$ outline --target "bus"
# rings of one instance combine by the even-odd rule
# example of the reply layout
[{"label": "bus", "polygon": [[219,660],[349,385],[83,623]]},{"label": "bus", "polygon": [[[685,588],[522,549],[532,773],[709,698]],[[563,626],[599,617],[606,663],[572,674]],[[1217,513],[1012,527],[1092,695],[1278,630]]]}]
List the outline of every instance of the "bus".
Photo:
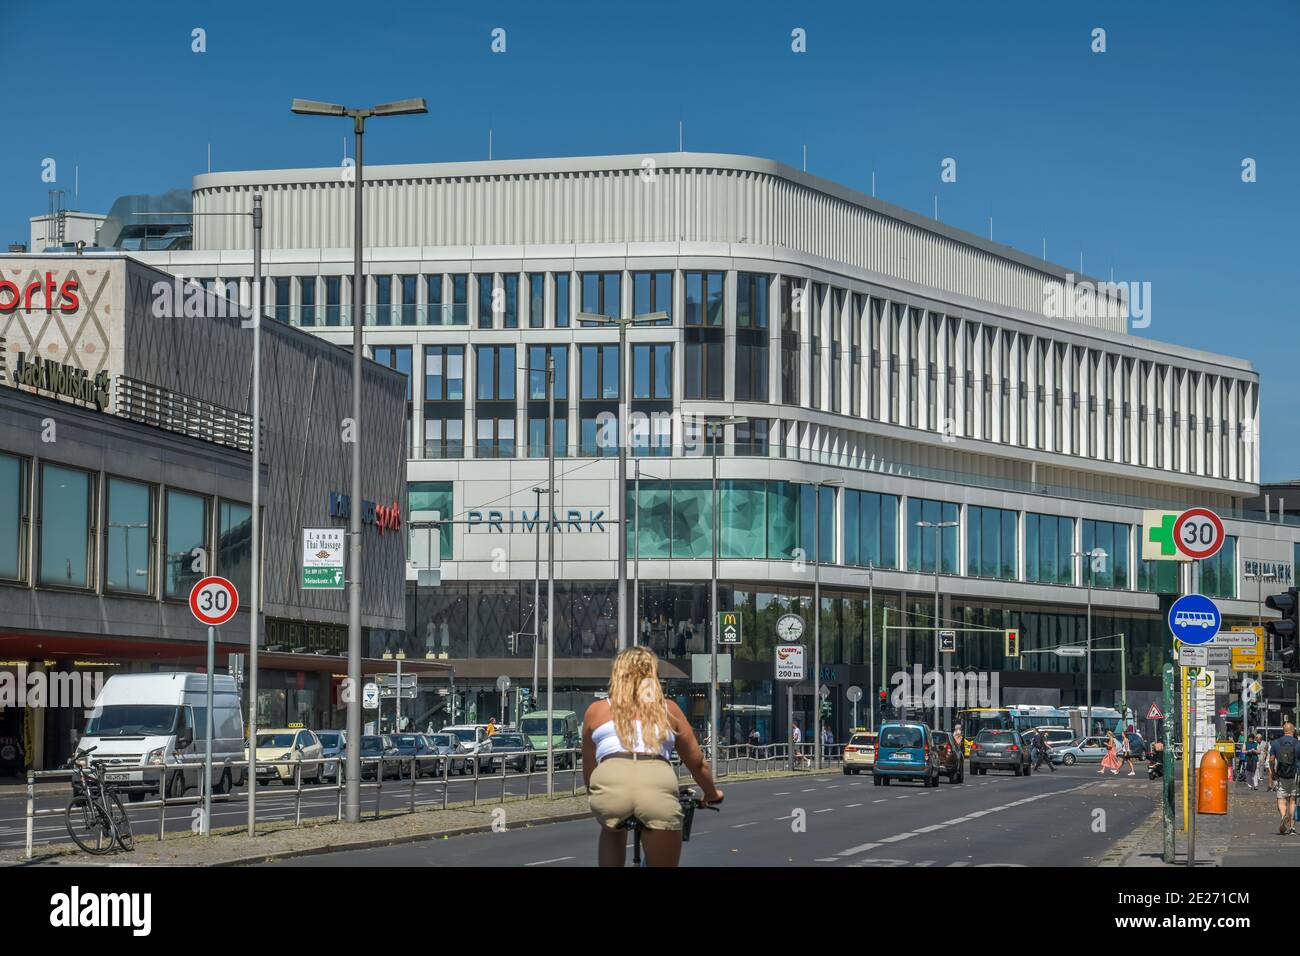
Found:
[{"label": "bus", "polygon": [[1109,730],[1117,735],[1123,732],[1128,724],[1133,724],[1133,711],[1128,709],[1128,719],[1117,709],[1093,705],[1091,709],[1092,729],[1085,728],[1088,721],[1088,708],[1084,706],[1072,706],[1066,709],[1069,715],[1069,725],[1079,737],[1103,735]]},{"label": "bus", "polygon": [[1036,727],[1054,727],[1067,728],[1071,727],[1070,715],[1066,710],[1048,705],[1017,704],[999,707],[967,708],[959,710],[957,714],[964,740],[963,745],[966,755],[969,756],[971,744],[980,731],[994,729],[1009,729],[1024,733]]}]

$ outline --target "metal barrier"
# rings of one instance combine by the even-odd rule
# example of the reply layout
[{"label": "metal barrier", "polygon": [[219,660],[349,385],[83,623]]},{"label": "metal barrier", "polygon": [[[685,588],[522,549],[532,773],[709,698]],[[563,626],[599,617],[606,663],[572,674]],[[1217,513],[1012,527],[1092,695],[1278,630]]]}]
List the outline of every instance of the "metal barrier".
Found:
[{"label": "metal barrier", "polygon": [[[408,812],[415,812],[417,786],[441,787],[441,809],[449,809],[451,785],[463,781],[470,789],[470,805],[479,805],[481,782],[491,773],[494,760],[502,760],[500,793],[495,802],[505,803],[509,781],[524,778],[526,789],[522,799],[547,797],[545,783],[536,795],[532,789],[533,776],[546,777],[545,763],[534,754],[529,760],[529,770],[511,773],[509,763],[515,756],[486,753],[465,755],[371,756],[361,758],[362,770],[361,789],[375,792],[373,819],[381,816],[385,780],[395,776],[400,783],[409,779]],[[344,820],[345,757],[327,757],[316,760],[256,760],[259,782],[280,781],[292,787],[295,827],[302,825],[303,798],[335,792],[335,820]],[[202,807],[204,797],[202,785],[194,796],[169,797],[171,775],[197,769],[202,782],[204,765],[188,763],[161,766],[115,767],[111,772],[141,773],[145,780],[156,776],[158,798],[124,804],[130,810],[158,810],[158,841],[164,840],[168,809],[186,806]],[[72,770],[28,771],[26,819],[26,858],[33,858],[35,819],[65,815],[66,807],[37,809],[35,788],[39,781],[72,783]],[[553,794],[562,796],[560,775],[569,774],[569,797],[578,795],[577,781],[582,772],[580,748],[552,750],[556,757],[571,755],[568,768],[553,772]],[[214,773],[241,770],[247,786],[249,761],[214,763]],[[246,802],[247,793],[212,794],[212,803],[225,805]],[[316,785],[304,786],[303,764],[315,767]],[[450,768],[458,762],[462,768],[461,781],[454,781]],[[432,780],[422,768],[431,764],[435,767]],[[321,783],[329,770],[334,782]]]},{"label": "metal barrier", "polygon": [[[539,762],[538,755],[494,754],[490,751],[462,755],[362,756],[362,790],[374,790],[373,820],[381,816],[385,780],[395,775],[399,785],[409,780],[407,812],[416,813],[418,786],[441,787],[441,810],[449,809],[453,765],[460,764],[460,781],[470,786],[469,805],[478,807],[482,782],[500,762],[500,792],[494,802],[505,803],[509,781],[524,779],[524,800],[533,798],[533,777],[547,777],[544,757]],[[343,821],[346,757],[323,757],[317,760],[256,760],[259,781],[279,781],[292,787],[295,827],[302,826],[304,794],[308,797],[335,792],[335,820]],[[158,798],[126,803],[128,810],[158,810],[158,841],[165,839],[168,808],[204,805],[203,783],[194,796],[168,796],[173,775],[196,770],[202,782],[204,764],[187,762],[157,766],[113,767],[111,772],[141,773],[146,780],[156,775]],[[712,769],[719,780],[736,773],[783,770],[792,768],[788,744],[763,745],[741,744],[720,747],[719,766]],[[71,769],[27,772],[26,858],[33,858],[35,819],[65,815],[66,807],[37,810],[35,789],[38,781],[73,781]],[[557,764],[568,763],[564,769],[554,769],[552,796],[561,793],[560,776],[569,775],[569,797],[578,795],[577,781],[582,773],[581,748],[553,749]],[[224,777],[225,771],[243,770],[243,785],[249,785],[249,760],[214,763],[213,771]],[[813,744],[795,745],[799,769],[813,767]],[[213,806],[246,802],[247,793],[212,794]],[[842,745],[823,747],[823,767],[839,762]],[[304,787],[303,764],[315,766],[315,785]],[[688,772],[675,753],[672,759],[678,777]],[[525,770],[511,772],[510,763],[524,759]],[[536,797],[547,797],[545,783]],[[433,765],[432,777],[421,768]],[[332,783],[322,783],[329,769]],[[570,761],[557,759],[570,754]]]}]

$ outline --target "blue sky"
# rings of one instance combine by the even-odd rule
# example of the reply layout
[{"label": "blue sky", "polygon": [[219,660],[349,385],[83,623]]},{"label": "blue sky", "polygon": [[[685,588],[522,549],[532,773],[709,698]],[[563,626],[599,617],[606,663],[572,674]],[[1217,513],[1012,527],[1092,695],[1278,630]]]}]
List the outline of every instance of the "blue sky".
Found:
[{"label": "blue sky", "polygon": [[[368,163],[486,159],[489,126],[497,158],[674,150],[680,118],[688,150],[751,154],[799,165],[807,143],[809,171],[869,192],[874,170],[879,197],[930,214],[937,192],[941,220],[988,235],[1038,255],[1045,235],[1049,259],[1101,276],[1152,283],[1152,325],[1138,334],[1250,359],[1263,377],[1263,478],[1300,478],[1297,298],[1282,287],[1297,274],[1300,130],[1299,5],[1288,1],[1235,3],[1112,2],[612,3],[279,2],[143,0],[126,4],[8,0],[0,39],[10,131],[0,159],[0,240],[27,239],[27,219],[47,208],[42,159],[57,159],[59,186],[70,191],[79,166],[79,208],[103,212],[118,195],[187,186],[206,167],[209,142],[215,170],[336,165],[342,157],[346,123],[289,114],[292,96],[357,103],[424,95],[433,115],[376,121],[367,130]],[[207,30],[207,53],[191,52],[192,28]],[[1240,181],[1244,157],[1258,161],[1258,182]],[[939,182],[945,157],[957,160],[957,182]],[[807,31],[807,53],[791,52],[791,30]],[[491,53],[491,30],[506,30],[506,53]],[[1106,29],[1106,53],[1090,51],[1093,28]]]}]

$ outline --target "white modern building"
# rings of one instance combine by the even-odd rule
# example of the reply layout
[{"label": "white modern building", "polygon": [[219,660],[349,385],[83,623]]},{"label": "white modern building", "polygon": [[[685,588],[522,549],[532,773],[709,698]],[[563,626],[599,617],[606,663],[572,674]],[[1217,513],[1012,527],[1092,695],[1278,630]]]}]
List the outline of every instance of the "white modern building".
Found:
[{"label": "white modern building", "polygon": [[[365,170],[365,336],[369,354],[407,374],[408,506],[447,515],[442,586],[407,590],[407,654],[448,653],[472,711],[496,710],[496,675],[531,689],[534,647],[532,606],[546,546],[538,489],[547,487],[545,356],[556,358],[556,653],[562,700],[577,710],[602,685],[618,643],[615,611],[620,504],[613,415],[630,424],[628,514],[629,603],[636,603],[632,638],[653,646],[688,713],[704,718],[705,686],[691,683],[691,655],[708,651],[713,505],[710,450],[696,422],[727,418],[718,453],[721,608],[740,610],[744,629],[724,694],[727,735],[784,736],[784,717],[773,711],[773,622],[788,610],[802,613],[811,639],[813,578],[820,577],[822,662],[838,737],[849,727],[848,686],[879,686],[883,671],[934,661],[933,594],[959,639],[944,665],[1000,671],[1003,701],[1083,704],[1083,660],[1046,653],[1004,658],[1001,630],[1018,627],[1027,652],[1082,639],[1090,589],[1098,652],[1093,662],[1094,704],[1115,704],[1120,690],[1120,633],[1130,706],[1154,698],[1167,646],[1161,599],[1181,587],[1175,565],[1141,561],[1141,510],[1208,505],[1226,520],[1230,543],[1201,569],[1201,589],[1240,622],[1256,613],[1257,586],[1241,570],[1247,560],[1293,563],[1299,528],[1242,509],[1259,491],[1259,378],[1248,361],[1155,341],[1129,331],[1124,291],[776,162],[730,155],[670,154],[371,167]],[[351,340],[352,171],[301,168],[197,175],[193,186],[195,213],[247,211],[254,193],[264,196],[266,301],[275,318],[346,346]],[[251,241],[242,217],[198,216],[192,251],[137,254],[144,262],[209,285],[251,278]],[[580,313],[627,319],[657,312],[667,319],[630,328],[620,356],[617,328],[580,322]],[[1089,573],[1074,553],[1105,549],[1105,568]],[[811,681],[797,688],[796,713],[812,718]]]}]

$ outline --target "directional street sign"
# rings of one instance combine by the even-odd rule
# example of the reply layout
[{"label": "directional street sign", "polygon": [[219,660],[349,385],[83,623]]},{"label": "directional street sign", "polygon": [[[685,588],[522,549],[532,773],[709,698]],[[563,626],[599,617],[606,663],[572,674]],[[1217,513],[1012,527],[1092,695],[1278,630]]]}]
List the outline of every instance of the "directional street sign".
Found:
[{"label": "directional street sign", "polygon": [[1208,665],[1208,648],[1203,646],[1185,645],[1180,648],[1178,656],[1178,662],[1180,666],[1189,667],[1202,667]]},{"label": "directional street sign", "polygon": [[303,559],[301,588],[306,589],[344,589],[344,546],[345,530],[341,528],[303,529]]},{"label": "directional street sign", "polygon": [[1146,715],[1146,719],[1151,720],[1162,720],[1164,716],[1159,707],[1153,702],[1149,708]]},{"label": "directional street sign", "polygon": [[395,673],[388,673],[376,675],[376,679],[379,686],[384,687],[395,687],[399,685],[403,687],[415,687],[418,683],[418,675],[414,674],[405,674],[399,675]]},{"label": "directional street sign", "polygon": [[778,644],[775,649],[775,676],[777,681],[791,681],[796,682],[804,680],[805,664],[805,649],[803,645],[793,644]]},{"label": "directional street sign", "polygon": [[1199,645],[1208,643],[1214,639],[1221,626],[1221,615],[1216,605],[1208,598],[1199,594],[1187,594],[1175,601],[1170,610],[1168,620],[1170,629],[1174,636],[1186,644]]},{"label": "directional street sign", "polygon": [[718,625],[719,645],[740,645],[742,641],[742,624],[739,612],[731,611],[724,611],[718,613]]},{"label": "directional street sign", "polygon": [[953,630],[939,630],[939,643],[940,651],[944,653],[954,653],[956,650],[956,632]]},{"label": "directional street sign", "polygon": [[1082,658],[1086,656],[1086,649],[1082,647],[1062,646],[1055,649],[1055,654],[1060,657]]},{"label": "directional street sign", "polygon": [[368,683],[364,685],[362,695],[362,704],[365,709],[378,709],[380,700],[380,690],[377,684],[373,683]]},{"label": "directional street sign", "polygon": [[1258,629],[1247,627],[1235,627],[1228,631],[1221,631],[1216,637],[1214,643],[1217,647],[1240,648],[1253,648],[1263,637],[1263,628]]}]

